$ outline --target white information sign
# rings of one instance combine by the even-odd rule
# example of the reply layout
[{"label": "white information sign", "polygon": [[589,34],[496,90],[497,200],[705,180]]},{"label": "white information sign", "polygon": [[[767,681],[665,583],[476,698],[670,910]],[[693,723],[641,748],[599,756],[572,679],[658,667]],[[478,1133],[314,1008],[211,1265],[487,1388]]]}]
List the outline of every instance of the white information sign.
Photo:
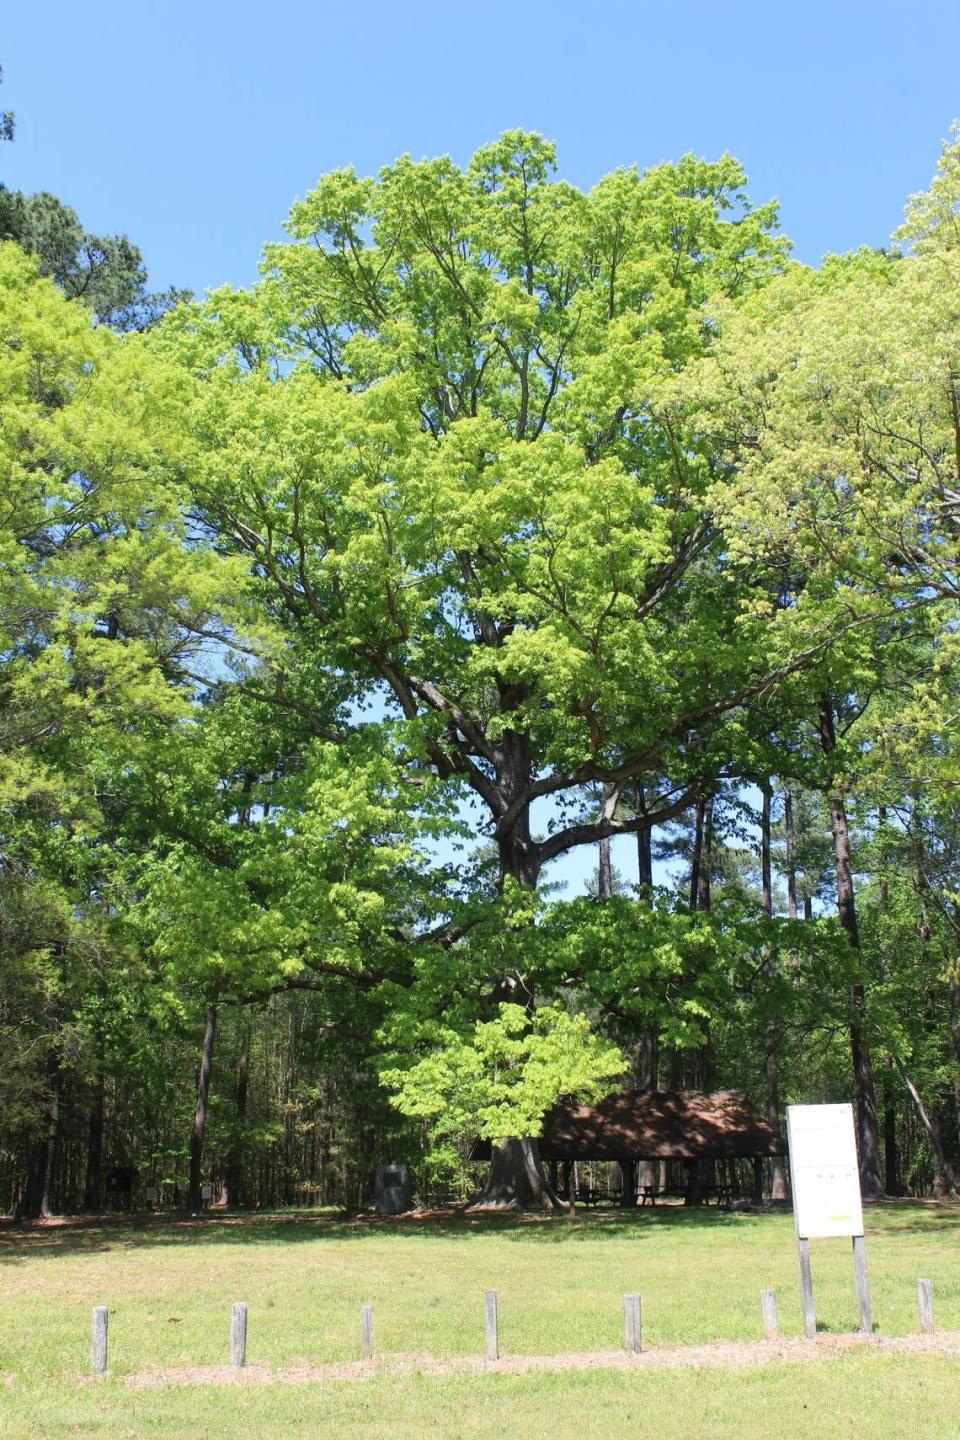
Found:
[{"label": "white information sign", "polygon": [[852,1106],[848,1104],[788,1105],[787,1120],[790,1166],[796,1232],[799,1239],[862,1236],[864,1232],[861,1195]]}]

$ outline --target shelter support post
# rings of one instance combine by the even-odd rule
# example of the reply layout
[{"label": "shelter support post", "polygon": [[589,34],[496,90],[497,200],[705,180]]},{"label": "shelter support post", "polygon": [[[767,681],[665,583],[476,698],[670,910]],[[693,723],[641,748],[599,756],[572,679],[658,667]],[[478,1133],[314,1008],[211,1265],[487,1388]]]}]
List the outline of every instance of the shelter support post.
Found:
[{"label": "shelter support post", "polygon": [[753,1159],[753,1170],[754,1176],[753,1195],[752,1200],[754,1204],[761,1205],[763,1201],[763,1159],[756,1155]]}]

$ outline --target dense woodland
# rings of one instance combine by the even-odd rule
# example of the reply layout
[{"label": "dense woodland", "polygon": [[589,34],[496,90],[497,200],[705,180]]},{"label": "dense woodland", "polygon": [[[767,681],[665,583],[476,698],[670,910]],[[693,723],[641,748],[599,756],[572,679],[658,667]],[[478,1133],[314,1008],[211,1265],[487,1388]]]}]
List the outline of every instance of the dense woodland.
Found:
[{"label": "dense woodland", "polygon": [[[738,163],[697,159],[610,174],[586,193],[557,178],[553,146],[535,134],[508,132],[469,162],[399,160],[370,179],[340,170],[295,203],[251,290],[153,296],[130,240],[89,236],[64,200],[0,190],[0,1205],[28,1217],[146,1200],[199,1207],[203,1182],[227,1205],[369,1204],[376,1163],[410,1160],[420,1198],[479,1193],[482,1204],[558,1205],[532,1142],[545,1109],[567,1094],[594,1099],[621,1087],[742,1088],[778,1126],[787,1102],[850,1099],[855,1105],[865,1195],[953,1193],[960,1147],[960,144],[948,143],[929,191],[912,198],[890,248],[795,264],[771,204],[752,204]],[[590,894],[558,890],[552,863],[586,846],[593,860]],[[488,1174],[465,1161],[476,1135],[495,1142]]]}]

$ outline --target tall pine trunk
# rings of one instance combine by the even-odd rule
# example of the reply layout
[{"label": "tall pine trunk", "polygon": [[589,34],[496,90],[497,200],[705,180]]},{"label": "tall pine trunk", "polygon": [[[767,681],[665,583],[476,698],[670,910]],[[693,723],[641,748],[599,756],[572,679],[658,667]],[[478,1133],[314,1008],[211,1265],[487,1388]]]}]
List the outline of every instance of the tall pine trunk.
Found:
[{"label": "tall pine trunk", "polygon": [[[649,894],[653,887],[652,838],[651,830],[649,826],[637,831],[638,865],[638,883],[642,894]],[[646,798],[643,785],[638,783],[636,789],[636,812],[638,816],[646,816],[647,812]]]},{"label": "tall pine trunk", "polygon": [[[767,1120],[777,1139],[781,1140],[779,1084],[778,1029],[775,1018],[771,1015],[766,1022],[765,1065]],[[762,786],[761,837],[761,882],[763,911],[768,918],[772,918],[773,912],[771,861],[771,799],[769,783]],[[771,1161],[771,1200],[782,1201],[788,1199],[784,1163],[781,1156],[772,1156]],[[776,960],[772,952],[768,952],[764,962],[764,971],[772,986],[776,974]]]},{"label": "tall pine trunk", "polygon": [[197,1092],[197,1101],[190,1145],[189,1201],[191,1211],[198,1212],[202,1206],[202,1165],[210,1079],[217,1021],[217,1008],[214,1004],[208,1007],[202,1050]]},{"label": "tall pine trunk", "polygon": [[[865,991],[862,982],[856,982],[851,989],[852,1018],[849,1029],[856,1104],[861,1188],[865,1199],[881,1198],[884,1193],[881,1173],[879,1135],[876,1097],[870,1056],[863,1038],[863,1026],[866,1018]],[[860,953],[860,939],[856,908],[848,821],[842,792],[836,786],[829,797],[835,863],[838,916],[852,949]],[[821,699],[820,718],[820,739],[825,756],[830,759],[836,749],[836,735],[832,701],[826,696]]]}]

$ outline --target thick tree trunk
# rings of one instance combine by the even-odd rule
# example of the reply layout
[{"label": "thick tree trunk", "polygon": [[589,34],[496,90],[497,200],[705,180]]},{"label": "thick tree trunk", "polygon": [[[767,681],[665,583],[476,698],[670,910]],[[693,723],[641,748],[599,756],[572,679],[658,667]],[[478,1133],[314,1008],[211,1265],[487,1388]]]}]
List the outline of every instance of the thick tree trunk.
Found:
[{"label": "thick tree trunk", "polygon": [[[775,1019],[771,1015],[766,1022],[765,1067],[767,1120],[777,1139],[781,1139],[779,1086],[778,1031]],[[768,918],[772,917],[773,907],[771,857],[771,798],[769,785],[765,784],[762,789],[761,834],[761,883],[763,911]],[[772,1156],[771,1161],[771,1200],[784,1201],[788,1198],[784,1162],[781,1156]],[[769,952],[763,965],[768,980],[772,983],[775,978],[775,956]]]},{"label": "thick tree trunk", "polygon": [[633,1075],[634,1089],[641,1093],[656,1088],[656,1082],[658,1063],[656,1034],[652,1031],[644,1031],[633,1047]]},{"label": "thick tree trunk", "polygon": [[516,1210],[539,1209],[550,1211],[565,1209],[566,1205],[556,1193],[546,1176],[535,1139],[506,1139],[494,1145],[489,1174],[481,1191],[472,1201],[469,1210]]},{"label": "thick tree trunk", "polygon": [[197,1102],[190,1146],[189,1202],[191,1211],[198,1212],[202,1206],[202,1162],[210,1080],[217,1019],[217,1007],[211,1004],[207,1012],[198,1083]]},{"label": "thick tree trunk", "polygon": [[[865,991],[862,982],[852,986],[851,996],[853,1016],[850,1026],[851,1053],[856,1101],[860,1176],[863,1195],[868,1199],[881,1198],[884,1192],[880,1164],[880,1152],[876,1097],[870,1056],[863,1040],[862,1028],[865,1017]],[[849,831],[843,795],[838,788],[829,797],[835,861],[838,915],[852,948],[859,952],[860,942],[855,900]],[[821,701],[820,732],[822,748],[828,758],[833,754],[836,742],[832,701],[825,696]]]}]

